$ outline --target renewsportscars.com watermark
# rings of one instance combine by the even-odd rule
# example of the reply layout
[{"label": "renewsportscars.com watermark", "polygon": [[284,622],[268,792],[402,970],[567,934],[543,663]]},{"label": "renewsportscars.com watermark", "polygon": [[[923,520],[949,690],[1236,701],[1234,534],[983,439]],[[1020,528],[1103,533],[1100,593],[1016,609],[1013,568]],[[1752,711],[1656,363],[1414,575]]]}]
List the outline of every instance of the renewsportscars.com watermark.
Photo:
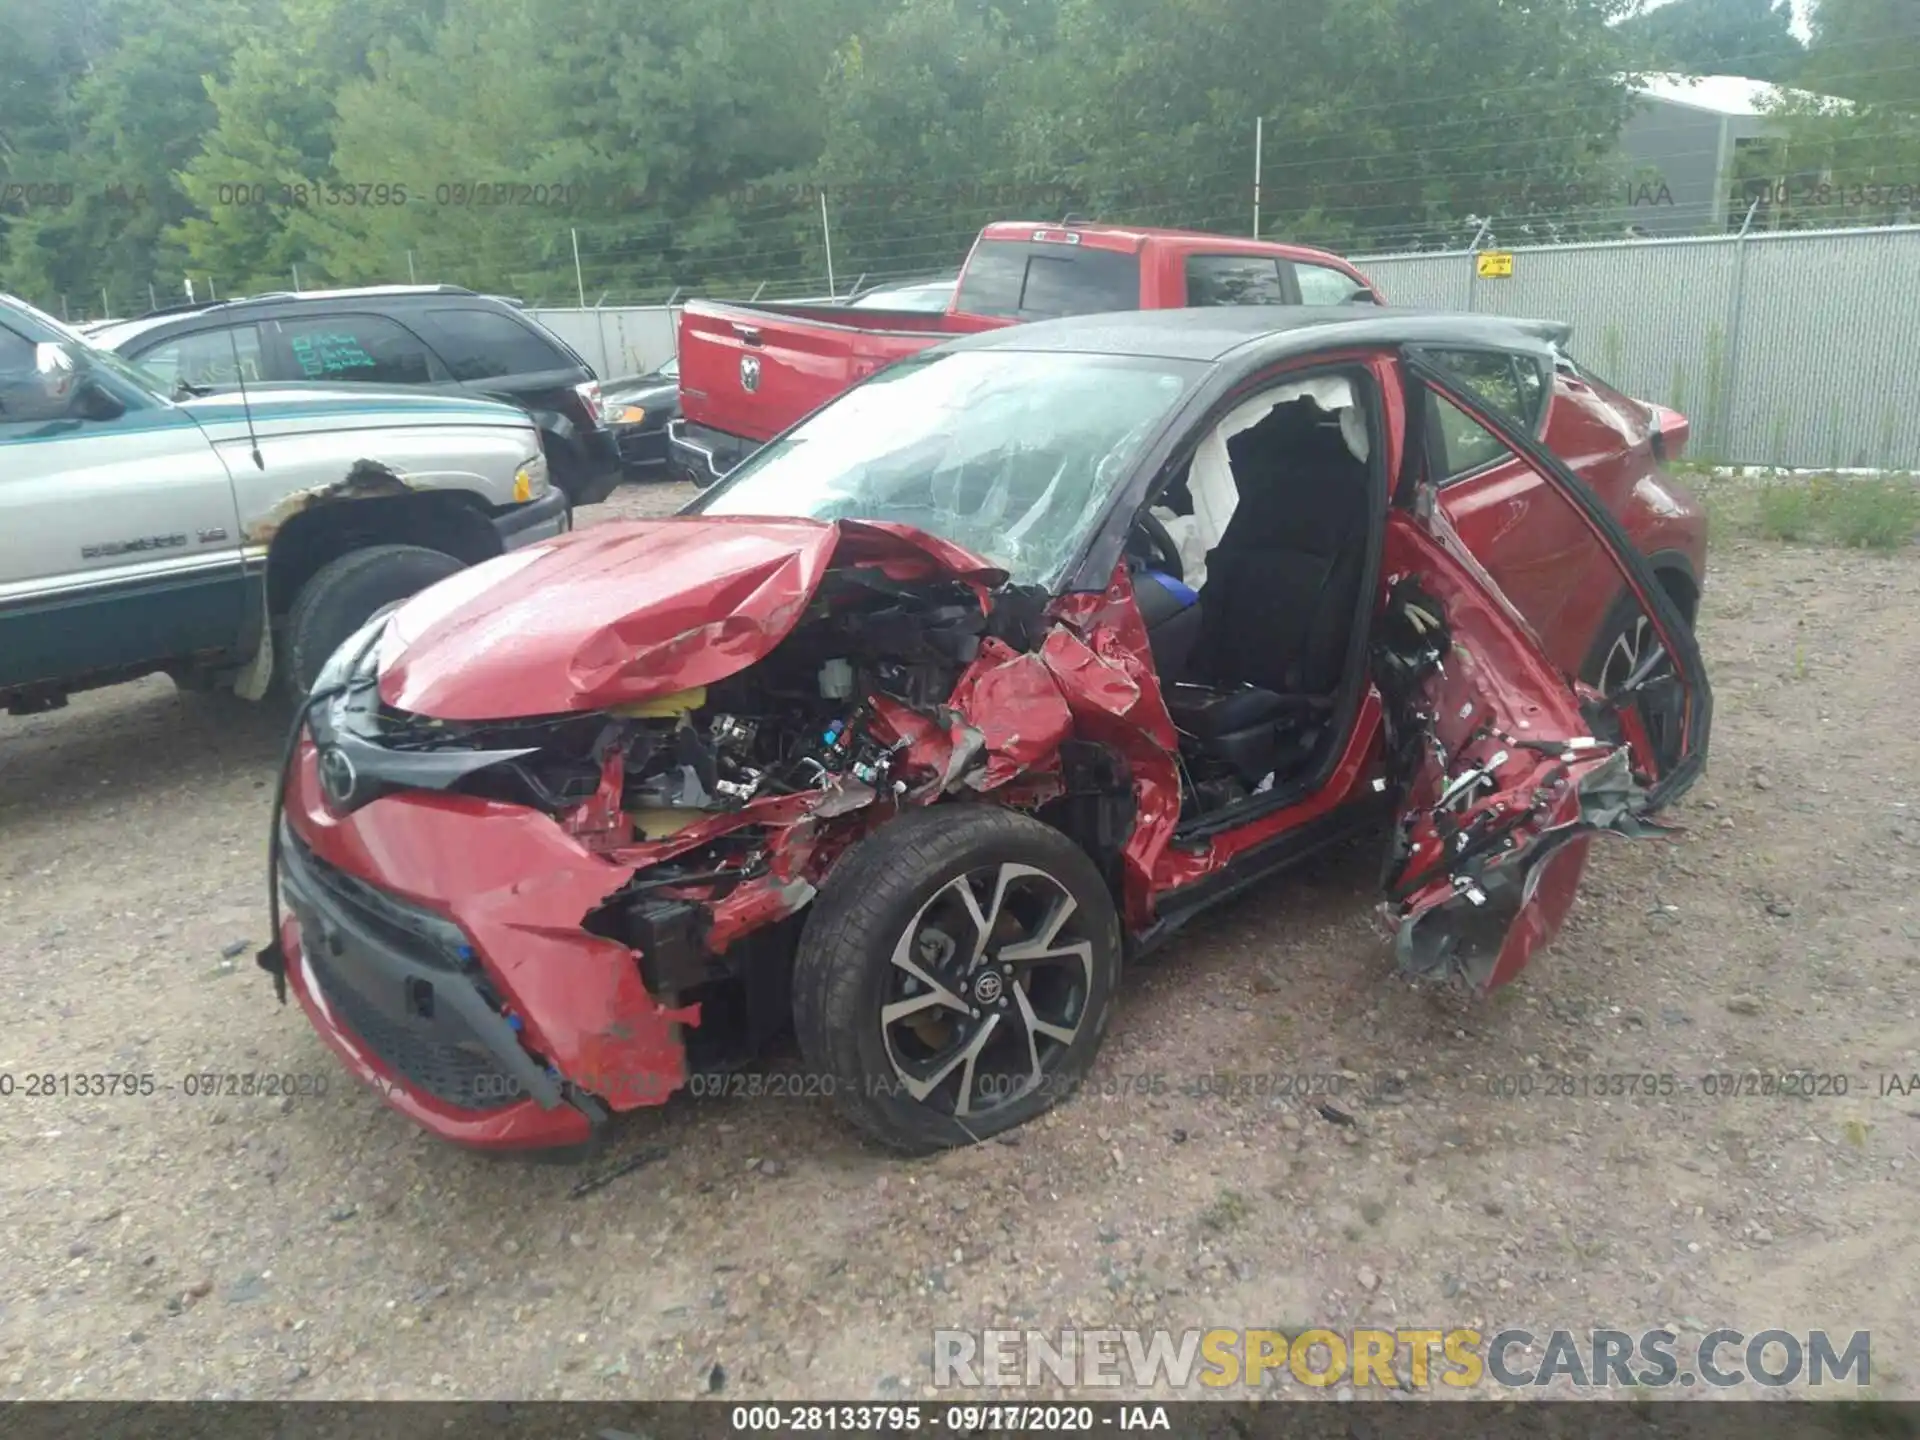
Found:
[{"label": "renewsportscars.com watermark", "polygon": [[1219,1328],[1178,1332],[1117,1329],[934,1331],[932,1369],[935,1388],[1003,1390],[1052,1384],[1077,1389],[1264,1389],[1284,1375],[1303,1385],[1405,1390],[1544,1387],[1563,1381],[1581,1389],[1711,1387],[1871,1384],[1871,1333],[1856,1330],[1842,1340],[1826,1332],[1713,1330],[1687,1345],[1671,1330],[1501,1330],[1490,1334],[1474,1329],[1306,1329],[1290,1335],[1280,1330]]}]

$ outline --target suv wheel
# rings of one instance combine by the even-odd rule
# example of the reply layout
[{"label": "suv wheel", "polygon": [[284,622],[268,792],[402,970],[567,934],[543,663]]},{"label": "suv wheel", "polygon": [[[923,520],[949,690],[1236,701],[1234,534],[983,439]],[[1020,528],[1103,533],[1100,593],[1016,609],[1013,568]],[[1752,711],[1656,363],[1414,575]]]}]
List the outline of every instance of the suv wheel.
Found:
[{"label": "suv wheel", "polygon": [[419,546],[392,544],[354,550],[322,566],[300,589],[286,623],[286,679],[297,695],[306,695],[327,659],[382,606],[409,596],[467,567],[460,560],[443,552]]},{"label": "suv wheel", "polygon": [[1091,859],[1064,834],[1022,813],[981,805],[939,805],[897,818],[852,848],[831,871],[803,930],[794,971],[794,1025],[807,1066],[855,1126],[896,1149],[924,1152],[977,1142],[1036,1117],[1073,1089],[1091,1067],[1112,1013],[1121,956],[1120,922],[1108,891]]}]

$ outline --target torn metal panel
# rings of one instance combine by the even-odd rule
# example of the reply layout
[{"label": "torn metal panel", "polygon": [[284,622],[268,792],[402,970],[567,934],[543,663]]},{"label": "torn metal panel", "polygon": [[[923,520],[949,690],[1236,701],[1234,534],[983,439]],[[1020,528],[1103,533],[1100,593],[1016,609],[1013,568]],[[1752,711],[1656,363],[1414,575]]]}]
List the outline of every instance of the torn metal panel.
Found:
[{"label": "torn metal panel", "polygon": [[1073,732],[1073,716],[1049,664],[1040,654],[1019,653],[991,638],[983,643],[978,660],[961,678],[948,704],[978,735],[986,757],[985,767],[967,780],[974,790],[994,790],[1024,773],[1056,761],[1059,747]]},{"label": "torn metal panel", "polygon": [[1122,563],[1104,594],[1065,596],[1055,612],[1062,624],[1048,635],[1041,651],[1051,672],[1060,683],[1080,737],[1106,745],[1127,763],[1136,802],[1134,826],[1122,849],[1123,907],[1129,925],[1144,929],[1153,919],[1154,872],[1179,820],[1181,797],[1177,754],[1178,738],[1154,671],[1146,629],[1134,601],[1130,577]]},{"label": "torn metal panel", "polygon": [[1558,932],[1578,886],[1592,833],[1660,834],[1647,819],[1647,791],[1632,774],[1629,747],[1590,737],[1580,690],[1555,673],[1528,628],[1419,522],[1396,514],[1388,533],[1389,594],[1375,637],[1375,670],[1388,705],[1387,759],[1404,801],[1385,877],[1398,925],[1399,963],[1412,974],[1455,977],[1480,990],[1506,982]]}]

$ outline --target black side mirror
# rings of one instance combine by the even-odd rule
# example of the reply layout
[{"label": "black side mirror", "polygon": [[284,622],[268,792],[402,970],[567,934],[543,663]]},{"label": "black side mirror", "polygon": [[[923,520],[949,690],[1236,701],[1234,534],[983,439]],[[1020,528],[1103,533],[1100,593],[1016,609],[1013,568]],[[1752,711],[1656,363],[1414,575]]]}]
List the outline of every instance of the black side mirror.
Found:
[{"label": "black side mirror", "polygon": [[8,420],[27,422],[48,422],[72,418],[81,378],[78,367],[63,345],[41,342],[34,347],[32,368],[0,376],[0,416]]},{"label": "black side mirror", "polygon": [[85,420],[107,421],[119,418],[127,411],[125,404],[91,377],[82,380],[75,400],[74,413]]}]

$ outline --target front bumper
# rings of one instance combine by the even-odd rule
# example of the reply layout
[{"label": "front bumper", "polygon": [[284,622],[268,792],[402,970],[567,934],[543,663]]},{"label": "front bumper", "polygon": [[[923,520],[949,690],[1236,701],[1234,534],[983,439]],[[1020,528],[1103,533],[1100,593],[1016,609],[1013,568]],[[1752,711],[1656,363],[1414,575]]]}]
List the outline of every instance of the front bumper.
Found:
[{"label": "front bumper", "polygon": [[572,528],[572,514],[567,495],[557,487],[550,486],[547,492],[539,498],[507,509],[495,515],[493,525],[500,538],[503,550],[511,550],[564,534]]},{"label": "front bumper", "polygon": [[594,1141],[608,1112],[661,1103],[686,1080],[680,1025],[698,1023],[698,1009],[668,1010],[647,992],[633,951],[580,929],[580,923],[630,873],[585,851],[547,817],[531,810],[450,794],[403,793],[385,796],[343,816],[332,815],[322,799],[314,747],[304,739],[289,776],[280,873],[288,911],[279,936],[289,987],[328,1046],[392,1107],[444,1140],[481,1149],[524,1150],[579,1146]]}]

